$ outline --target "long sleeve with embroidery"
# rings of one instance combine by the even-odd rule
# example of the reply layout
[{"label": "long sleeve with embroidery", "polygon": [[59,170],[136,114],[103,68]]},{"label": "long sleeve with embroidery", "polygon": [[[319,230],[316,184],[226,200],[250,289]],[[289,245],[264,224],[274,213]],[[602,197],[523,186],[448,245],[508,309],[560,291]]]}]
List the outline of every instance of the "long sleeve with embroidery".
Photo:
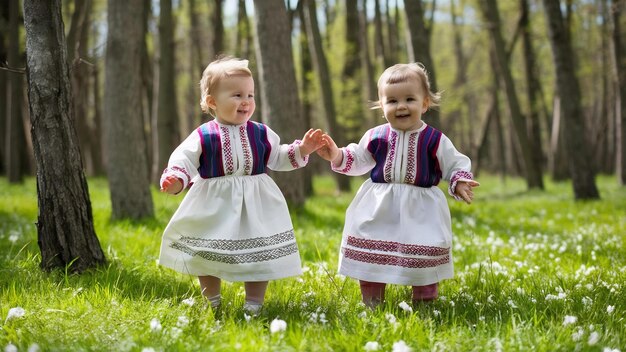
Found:
[{"label": "long sleeve with embroidery", "polygon": [[197,128],[171,155],[168,165],[161,178],[161,184],[168,175],[178,177],[186,189],[195,177],[209,178],[232,175],[236,176],[260,174],[266,172],[266,167],[278,171],[288,171],[305,166],[309,159],[300,155],[298,140],[291,144],[280,144],[280,137],[268,127],[259,123],[251,122],[241,125],[222,125],[213,120]]},{"label": "long sleeve with embroidery", "polygon": [[351,144],[341,149],[343,159],[341,165],[331,165],[334,171],[348,175],[361,175],[371,171],[370,178],[377,183],[402,183],[411,184],[422,187],[430,187],[438,184],[441,179],[450,181],[449,193],[456,198],[455,189],[457,182],[472,179],[470,159],[456,150],[449,138],[439,131],[425,124],[420,129],[412,131],[402,131],[393,129],[387,124],[371,129],[363,136],[358,144]]}]

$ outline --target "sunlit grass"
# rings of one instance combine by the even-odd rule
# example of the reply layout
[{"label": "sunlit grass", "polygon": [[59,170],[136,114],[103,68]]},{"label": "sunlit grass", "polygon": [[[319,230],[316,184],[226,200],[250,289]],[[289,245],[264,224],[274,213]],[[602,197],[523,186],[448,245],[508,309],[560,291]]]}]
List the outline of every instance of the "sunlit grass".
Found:
[{"label": "sunlit grass", "polygon": [[[111,221],[107,180],[92,178],[89,182],[96,231],[109,263],[82,275],[68,275],[62,270],[49,273],[40,272],[36,230],[37,210],[35,179],[29,179],[22,185],[10,185],[0,178],[0,349],[16,347],[21,352],[37,346],[42,350],[189,351],[193,350],[242,351],[363,351],[368,342],[377,342],[381,351],[401,350],[401,340],[413,350],[470,351],[576,351],[626,350],[626,294],[624,286],[626,279],[626,188],[618,186],[613,177],[598,177],[602,201],[574,202],[570,183],[546,182],[546,192],[527,191],[523,180],[481,176],[474,205],[450,201],[455,236],[454,251],[456,278],[442,282],[440,299],[432,304],[413,306],[410,312],[398,307],[401,301],[411,302],[409,287],[389,285],[385,307],[372,313],[362,306],[356,281],[336,275],[338,253],[345,210],[353,194],[335,194],[332,178],[326,176],[315,179],[315,195],[300,209],[293,209],[292,215],[305,272],[301,277],[271,282],[262,315],[248,320],[242,313],[243,289],[241,283],[223,283],[223,307],[215,314],[204,306],[196,279],[157,266],[161,232],[182,199],[153,191],[156,219],[139,222]],[[270,333],[270,324],[275,318],[287,322],[286,331]],[[25,315],[10,311],[21,306]],[[362,181],[354,179],[354,190]]]}]

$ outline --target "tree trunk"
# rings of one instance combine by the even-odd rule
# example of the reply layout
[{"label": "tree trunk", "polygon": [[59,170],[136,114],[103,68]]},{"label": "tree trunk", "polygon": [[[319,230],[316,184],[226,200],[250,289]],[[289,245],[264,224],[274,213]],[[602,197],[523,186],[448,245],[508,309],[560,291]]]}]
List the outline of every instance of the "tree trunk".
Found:
[{"label": "tree trunk", "polygon": [[[454,0],[451,0],[451,10],[454,50],[457,63],[457,72],[454,85],[455,89],[461,90],[465,108],[461,107],[459,111],[461,123],[459,125],[464,129],[460,131],[461,136],[466,134],[467,144],[470,156],[477,154],[474,143],[474,128],[472,128],[473,122],[478,120],[476,113],[478,110],[476,100],[473,95],[473,91],[468,84],[468,77],[467,68],[469,64],[468,57],[464,52],[463,43],[463,28],[459,25]],[[461,12],[463,8],[461,5]]]},{"label": "tree trunk", "polygon": [[179,145],[181,138],[179,124],[176,92],[175,57],[174,27],[172,11],[172,0],[160,0],[160,7],[159,35],[160,41],[159,84],[156,134],[158,139],[158,162],[155,174],[151,178],[157,180],[161,172],[167,165],[171,152]]},{"label": "tree trunk", "polygon": [[[532,43],[531,37],[530,14],[528,0],[520,0],[520,7],[521,16],[520,21],[520,28],[522,32],[522,37],[524,57],[524,64],[526,76],[526,89],[528,101],[527,135],[531,143],[529,144],[531,156],[535,164],[540,166],[540,173],[544,162],[542,147],[541,129],[539,121],[540,111],[539,101],[537,95],[541,91],[540,82],[537,76],[536,57]],[[543,188],[543,181],[540,186]]]},{"label": "tree trunk", "polygon": [[[24,172],[27,164],[26,143],[22,112],[23,90],[23,85],[24,75],[12,72],[9,76],[9,97],[6,101],[10,104],[9,110],[8,123],[6,128],[7,132],[6,149],[5,153],[8,181],[11,183],[19,183],[23,182]],[[10,67],[18,67],[22,66],[20,57],[19,32],[20,21],[19,18],[19,0],[9,0],[9,7],[10,22],[9,29],[9,40],[8,63]]]},{"label": "tree trunk", "polygon": [[143,0],[142,32],[141,51],[141,73],[142,87],[141,85],[142,96],[141,100],[142,114],[146,144],[146,155],[149,165],[151,165],[150,171],[151,179],[155,179],[160,176],[162,170],[158,163],[157,155],[158,153],[158,141],[156,135],[157,132],[155,111],[158,109],[157,102],[154,98],[155,85],[159,83],[154,77],[155,70],[157,70],[155,62],[151,58],[146,39],[149,30],[148,28],[150,19],[152,15],[151,0]]},{"label": "tree trunk", "polygon": [[[428,73],[431,90],[436,93],[438,89],[435,66],[430,51],[430,40],[432,29],[432,22],[427,27],[425,18],[422,0],[405,1],[406,18],[409,30],[412,52],[410,56],[414,61],[421,62],[425,67]],[[430,109],[423,115],[423,120],[430,125],[438,129],[442,128],[440,117],[440,113],[438,109]]]},{"label": "tree trunk", "polygon": [[[399,51],[398,44],[398,27],[399,23],[394,21],[391,15],[390,1],[386,0],[386,12],[385,16],[387,24],[387,33],[388,51],[387,49],[389,64],[392,65],[398,62],[397,56]],[[398,5],[396,0],[394,8],[397,14],[398,12]],[[346,27],[349,28],[359,28],[357,27]],[[356,13],[356,4],[355,6],[355,15]]]},{"label": "tree trunk", "polygon": [[236,43],[236,47],[235,52],[238,57],[246,58],[250,57],[252,49],[251,47],[252,45],[251,27],[246,8],[245,0],[239,0],[238,7],[238,19]]},{"label": "tree trunk", "polygon": [[143,122],[141,114],[141,72],[137,69],[141,63],[142,22],[135,19],[142,18],[143,2],[138,1],[128,2],[121,0],[108,0],[108,30],[105,66],[105,95],[104,99],[106,144],[108,159],[108,175],[112,207],[112,219],[139,219],[153,216],[153,205],[151,196],[148,163],[145,153],[146,147],[143,130]]},{"label": "tree trunk", "polygon": [[212,21],[213,27],[213,43],[212,41],[213,52],[216,56],[221,54],[224,50],[224,34],[225,36],[223,21],[223,0],[214,0],[215,7],[214,7],[212,15],[213,15]]},{"label": "tree trunk", "polygon": [[75,6],[67,38],[68,54],[68,63],[70,66],[70,73],[72,81],[74,109],[76,118],[75,123],[78,136],[81,155],[85,165],[88,175],[94,175],[93,159],[91,153],[91,136],[89,124],[88,103],[89,95],[88,68],[80,60],[87,55],[87,38],[89,26],[89,20],[92,4],[91,0],[85,1],[75,1]]},{"label": "tree trunk", "polygon": [[79,272],[106,262],[94,229],[92,213],[87,184],[83,171],[76,132],[72,123],[74,119],[72,106],[70,82],[60,0],[41,1],[37,0],[24,0],[24,19],[26,34],[27,68],[33,145],[37,168],[38,215],[37,230],[42,259],[41,266],[44,270],[69,267],[70,271]]},{"label": "tree trunk", "polygon": [[[362,130],[364,113],[364,105],[359,98],[362,96],[361,91],[363,87],[361,73],[361,62],[359,56],[360,49],[359,34],[357,30],[346,30],[345,39],[345,49],[341,80],[341,100],[345,102],[342,109],[338,112],[338,116],[347,126],[345,134],[348,140],[358,140],[362,134]],[[347,0],[345,3],[346,8],[345,25],[347,29],[358,29],[359,24],[357,0]]]},{"label": "tree trunk", "polygon": [[7,47],[5,33],[8,33],[9,19],[9,1],[4,1],[0,3],[0,174],[5,175],[6,170],[5,166],[6,134],[6,130],[9,114],[8,110],[7,89],[9,85],[8,81],[10,73],[2,69],[2,68],[7,61]]},{"label": "tree trunk", "polygon": [[390,62],[387,56],[384,38],[382,18],[380,7],[380,0],[374,0],[374,12],[375,10],[374,21],[375,26],[374,33],[374,41],[375,55],[379,62],[381,66],[386,67],[390,66]]},{"label": "tree trunk", "polygon": [[[198,22],[198,16],[196,9],[195,0],[189,0],[188,7],[188,14],[190,23],[189,36],[188,72],[191,82],[198,82],[202,76],[204,62],[203,61],[200,48],[202,47],[196,43],[201,43],[202,34],[202,30]],[[199,108],[200,98],[198,84],[188,84],[186,88],[186,102],[185,106],[186,116],[186,130],[190,131],[201,124],[202,115]]]},{"label": "tree trunk", "polygon": [[[345,133],[337,121],[336,112],[333,97],[333,92],[328,65],[322,46],[322,41],[317,20],[315,0],[305,0],[305,11],[306,23],[305,25],[309,42],[309,48],[313,60],[313,64],[318,75],[318,79],[324,112],[328,124],[329,132],[338,145],[342,146],[346,145]],[[350,179],[344,175],[335,173],[335,177],[339,191],[350,191]]]},{"label": "tree trunk", "polygon": [[[301,55],[300,56],[300,62],[301,68],[300,72],[302,111],[302,116],[306,126],[313,126],[313,120],[312,116],[313,106],[311,99],[313,86],[310,78],[313,72],[313,65],[311,55],[309,49],[309,45],[306,30],[300,30],[299,42]],[[313,185],[312,180],[313,172],[305,172],[305,185],[304,183],[306,197],[313,195]],[[297,6],[297,13],[301,24],[305,23],[306,19],[305,20],[304,0],[299,0]],[[321,158],[310,158],[308,168],[314,167],[313,170],[315,170],[317,166],[321,166]],[[325,162],[323,167],[326,167]]]},{"label": "tree trunk", "polygon": [[626,185],[626,55],[623,54],[626,50],[626,42],[621,35],[621,26],[620,24],[622,11],[624,10],[624,1],[613,0],[612,11],[613,9],[613,36],[615,60],[618,80],[619,108],[616,112],[615,124],[617,133],[616,144],[616,171],[618,180],[622,186]]},{"label": "tree trunk", "polygon": [[511,117],[515,131],[521,150],[525,168],[526,178],[528,188],[533,189],[544,189],[542,177],[541,166],[534,160],[531,151],[530,142],[527,132],[526,122],[522,114],[513,79],[509,64],[509,60],[505,48],[504,40],[501,33],[500,19],[497,6],[495,0],[487,0],[483,2],[479,2],[485,19],[487,21],[492,45],[497,63],[497,68],[505,86],[505,90],[509,105]]},{"label": "tree trunk", "polygon": [[[378,95],[375,76],[374,78],[373,66],[370,54],[368,35],[368,24],[366,10],[366,0],[360,0],[359,17],[359,27],[360,52],[361,66],[363,70],[364,101],[373,102],[377,100]],[[366,123],[366,127],[369,128],[373,127],[383,121],[379,119],[380,115],[377,111],[369,109],[365,115],[367,118]]]},{"label": "tree trunk", "polygon": [[[298,114],[301,110],[300,102],[297,93],[297,86],[291,42],[290,27],[287,10],[282,0],[254,0],[256,34],[255,38],[256,53],[263,109],[262,114],[262,121],[275,131],[281,138],[281,143],[290,143],[296,139],[300,139],[307,130],[302,116]],[[301,206],[305,200],[305,179],[303,175],[307,168],[303,170],[297,170],[289,172],[276,172],[272,174],[288,202],[295,206]]]},{"label": "tree trunk", "polygon": [[583,114],[581,103],[581,95],[574,63],[574,52],[571,46],[569,31],[565,25],[558,0],[543,0],[556,72],[558,89],[561,100],[566,103],[561,104],[562,116],[567,127],[564,131],[564,135],[567,146],[567,155],[569,162],[569,167],[576,199],[599,199],[599,194],[595,182],[595,172],[592,167],[591,152],[590,146],[586,138]]}]

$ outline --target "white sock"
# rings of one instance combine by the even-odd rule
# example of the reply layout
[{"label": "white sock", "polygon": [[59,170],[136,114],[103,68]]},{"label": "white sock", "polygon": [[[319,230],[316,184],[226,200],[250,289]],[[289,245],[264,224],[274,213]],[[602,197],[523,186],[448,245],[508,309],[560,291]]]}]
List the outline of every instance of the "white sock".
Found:
[{"label": "white sock", "polygon": [[262,307],[262,303],[254,302],[256,301],[246,300],[243,307],[244,311],[251,314],[252,315],[256,315],[260,311]]},{"label": "white sock", "polygon": [[207,297],[208,302],[209,301],[211,308],[215,309],[219,307],[221,303],[221,294],[218,294],[218,295],[211,297]]}]

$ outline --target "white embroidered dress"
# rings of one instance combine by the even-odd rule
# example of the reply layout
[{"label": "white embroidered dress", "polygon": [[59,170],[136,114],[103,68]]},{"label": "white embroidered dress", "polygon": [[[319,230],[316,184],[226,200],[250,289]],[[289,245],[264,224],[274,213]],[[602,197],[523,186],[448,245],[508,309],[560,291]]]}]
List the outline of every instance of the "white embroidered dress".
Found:
[{"label": "white embroidered dress", "polygon": [[450,181],[450,191],[452,195],[457,181],[472,178],[470,159],[457,151],[450,140],[440,132],[424,124],[418,130],[410,131],[395,130],[387,124],[368,130],[358,144],[351,144],[342,149],[343,161],[341,165],[333,166],[334,171],[348,175],[361,175],[371,171],[370,178],[366,180],[347,209],[339,262],[339,274],[366,281],[417,286],[429,285],[453,277],[451,216],[445,195],[436,185],[440,178]]},{"label": "white embroidered dress", "polygon": [[[279,136],[266,126],[255,122],[239,125],[222,125],[213,120],[203,125],[195,131],[173,152],[161,179],[171,174],[182,180],[186,189],[191,184],[187,194],[167,226],[163,235],[159,263],[180,272],[196,276],[212,275],[230,281],[261,281],[277,279],[301,274],[301,263],[290,217],[285,199],[275,182],[264,172],[266,166],[273,170],[286,171],[305,166],[308,160],[300,155],[297,141],[290,145],[280,144]],[[220,171],[209,177],[202,175],[202,160],[208,160],[206,168]],[[209,155],[207,141],[212,138],[218,155]]]}]

